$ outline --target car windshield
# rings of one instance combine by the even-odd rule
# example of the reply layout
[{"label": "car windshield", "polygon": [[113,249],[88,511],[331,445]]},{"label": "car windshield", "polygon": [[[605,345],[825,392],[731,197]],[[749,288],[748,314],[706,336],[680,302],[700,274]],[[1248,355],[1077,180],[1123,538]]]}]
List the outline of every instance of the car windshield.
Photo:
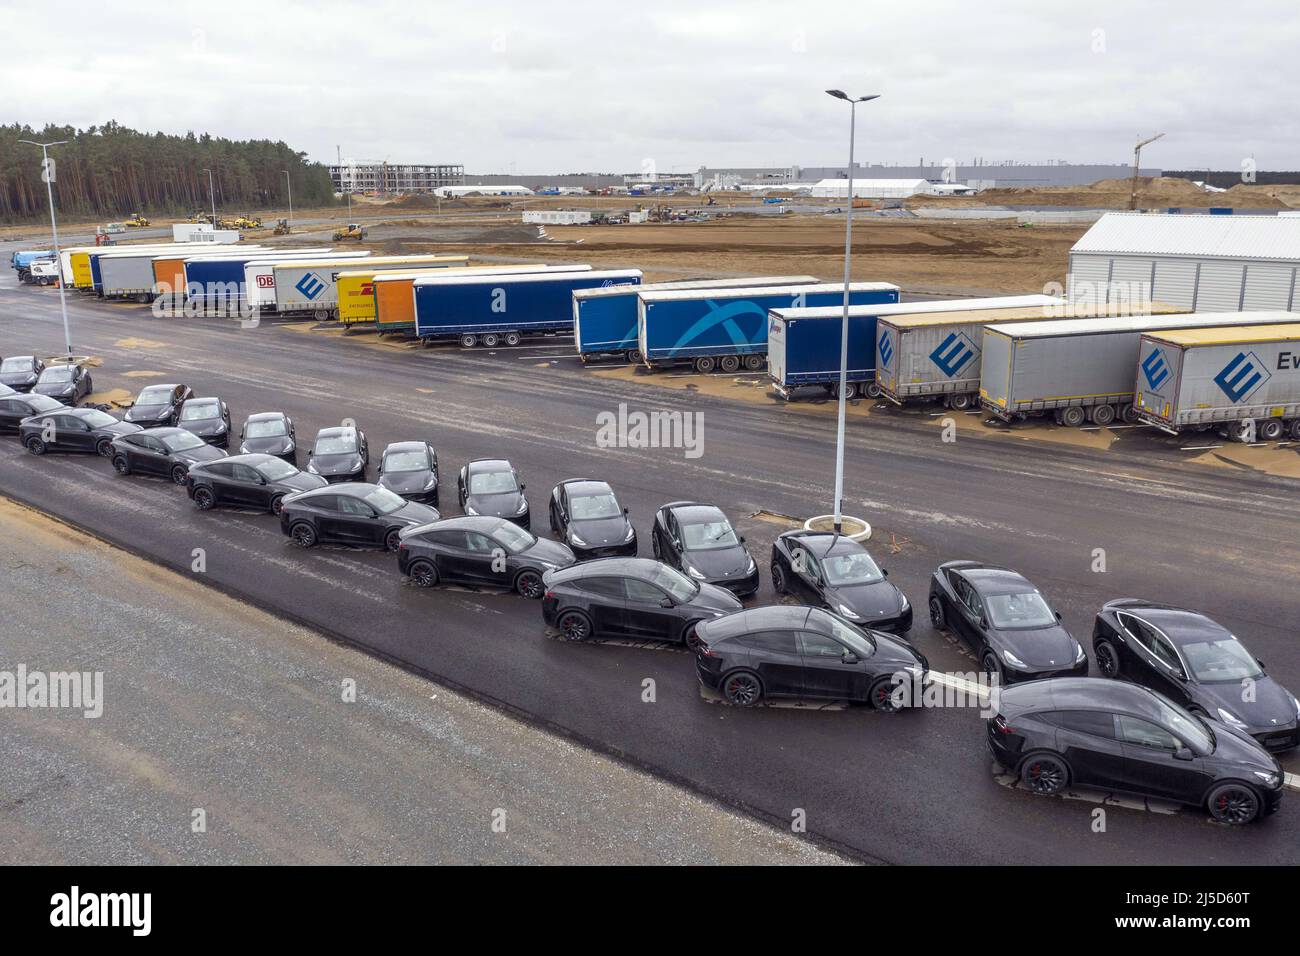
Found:
[{"label": "car windshield", "polygon": [[469,478],[469,493],[473,495],[510,493],[518,490],[513,473],[508,470],[476,473]]},{"label": "car windshield", "polygon": [[1231,636],[1218,640],[1210,640],[1185,644],[1181,646],[1182,653],[1195,679],[1200,682],[1234,682],[1257,679],[1265,675],[1257,662],[1240,642]]},{"label": "car windshield", "polygon": [[1028,629],[1045,627],[1056,623],[1055,615],[1041,595],[1036,591],[988,595],[984,597],[992,625],[1000,629]]},{"label": "car windshield", "polygon": [[675,569],[663,564],[657,564],[651,572],[651,582],[668,592],[674,601],[679,603],[689,601],[699,592],[699,585],[690,578]]},{"label": "car windshield", "polygon": [[183,451],[205,446],[206,444],[202,439],[188,432],[164,436],[161,440],[168,450],[172,452]]},{"label": "car windshield", "polygon": [[320,436],[316,441],[314,451],[316,455],[329,455],[350,454],[356,452],[358,442],[351,436]]},{"label": "car windshield", "polygon": [[533,546],[538,539],[529,532],[510,522],[504,522],[493,532],[492,537],[509,551],[514,554],[518,554]]},{"label": "car windshield", "polygon": [[26,403],[33,413],[40,413],[65,408],[62,404],[55,399],[48,396],[40,395],[32,395],[26,399]]},{"label": "car windshield", "polygon": [[612,518],[621,514],[617,501],[611,492],[598,494],[574,497],[570,498],[570,509],[572,520],[590,520]]},{"label": "car windshield", "polygon": [[384,488],[377,487],[364,496],[364,500],[372,506],[380,514],[386,515],[399,509],[408,503],[402,497]]},{"label": "car windshield", "polygon": [[840,586],[875,583],[883,580],[883,574],[870,555],[864,551],[856,553],[830,556],[823,559],[823,566],[827,582],[833,586]]},{"label": "car windshield", "polygon": [[73,370],[71,366],[57,366],[47,368],[40,376],[41,382],[67,382],[72,380],[73,374]]},{"label": "car windshield", "polygon": [[191,421],[215,419],[220,417],[219,405],[215,403],[204,403],[200,404],[186,403],[180,415],[180,421]]},{"label": "car windshield", "polygon": [[818,615],[824,620],[829,621],[833,636],[842,643],[846,645],[860,658],[864,659],[874,654],[876,649],[875,641],[864,631],[822,610]]},{"label": "car windshield", "polygon": [[114,424],[118,421],[110,415],[101,411],[92,409],[86,411],[79,417],[92,428],[100,428]]},{"label": "car windshield", "polygon": [[167,387],[148,387],[141,391],[136,400],[136,404],[141,405],[160,405],[169,403],[171,400],[172,390]]},{"label": "car windshield", "polygon": [[294,466],[277,458],[257,466],[256,470],[269,481],[279,481],[298,473],[298,469]]},{"label": "car windshield", "polygon": [[385,455],[383,463],[383,468],[386,473],[412,472],[430,470],[430,465],[427,453],[421,450],[409,450],[392,452]]},{"label": "car windshield", "polygon": [[287,429],[284,421],[280,419],[272,420],[251,421],[246,424],[245,431],[245,437],[254,439],[286,436]]},{"label": "car windshield", "polygon": [[1212,752],[1215,746],[1215,740],[1212,733],[1207,726],[1195,717],[1157,692],[1151,691],[1152,695],[1157,702],[1161,723],[1178,738],[1194,750],[1203,753]]},{"label": "car windshield", "polygon": [[0,372],[11,372],[30,371],[33,365],[31,357],[11,357],[0,362]]},{"label": "car windshield", "polygon": [[714,550],[738,546],[739,541],[729,522],[724,517],[719,520],[681,525],[685,550],[692,551]]}]

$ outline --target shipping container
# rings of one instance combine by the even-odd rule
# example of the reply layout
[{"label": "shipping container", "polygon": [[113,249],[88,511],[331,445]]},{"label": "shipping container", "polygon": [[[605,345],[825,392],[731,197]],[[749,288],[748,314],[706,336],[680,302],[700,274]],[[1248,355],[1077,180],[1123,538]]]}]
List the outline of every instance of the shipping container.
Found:
[{"label": "shipping container", "polygon": [[[281,313],[305,312],[312,313],[319,322],[336,316],[338,303],[336,282],[338,274],[351,268],[346,260],[339,260],[333,268],[325,261],[314,262],[308,261],[277,264],[274,271],[277,310]],[[468,255],[417,255],[401,257],[372,257],[366,261],[365,269],[375,271],[406,271],[464,266],[468,261]]]},{"label": "shipping container", "polygon": [[[638,296],[638,342],[645,364],[652,368],[678,363],[690,363],[698,372],[733,372],[742,367],[753,371],[765,365],[767,349],[768,312],[773,309],[841,305],[844,297],[844,284],[827,284],[717,290],[653,292]],[[888,283],[862,282],[849,285],[850,305],[897,303],[899,287]]]},{"label": "shipping container", "polygon": [[1293,313],[1278,312],[1275,324],[1152,332],[1141,336],[1135,379],[1135,403],[1139,420],[1172,434],[1221,427],[1227,437],[1239,441],[1274,441],[1285,437],[1300,442],[1300,326]]},{"label": "shipping container", "polygon": [[574,293],[573,302],[575,345],[582,362],[601,355],[618,355],[633,363],[640,363],[642,358],[638,343],[637,318],[637,299],[639,292],[663,291],[716,288],[748,288],[818,284],[820,280],[810,276],[775,276],[722,279],[705,279],[652,283],[639,286],[619,286],[582,290]]},{"label": "shipping container", "polygon": [[[843,311],[842,305],[770,310],[768,327],[768,369],[777,393],[788,400],[794,396],[793,389],[818,385],[833,395],[838,395]],[[847,372],[848,397],[864,394],[873,398],[881,394],[877,384],[879,351],[877,344],[878,321],[887,316],[972,309],[1027,308],[1058,303],[1062,300],[1044,296],[1009,297],[851,306],[849,310]]]},{"label": "shipping container", "polygon": [[[370,284],[372,289],[372,303],[370,309],[376,329],[382,334],[400,333],[412,335],[415,331],[414,281],[435,274],[441,277],[453,275],[504,275],[546,272],[591,272],[590,264],[550,265],[534,264],[469,266],[440,270],[433,274],[431,270],[417,272],[376,274]],[[359,323],[364,306],[358,305],[354,312],[354,324]]]},{"label": "shipping container", "polygon": [[[151,301],[157,294],[154,261],[159,255],[157,249],[145,249],[140,251],[128,246],[98,255],[101,297],[110,298],[132,297],[142,302]],[[245,252],[257,252],[262,246],[240,247]],[[193,255],[193,247],[186,245],[186,249]]]},{"label": "shipping container", "polygon": [[293,261],[332,259],[366,261],[372,256],[368,251],[347,251],[326,248],[294,250],[281,254],[250,260],[244,267],[243,290],[248,307],[261,311],[274,311],[276,307],[274,268],[278,264]]},{"label": "shipping container", "polygon": [[639,284],[642,274],[638,269],[563,273],[550,272],[521,275],[459,276],[422,278],[414,282],[417,334],[423,337],[458,336],[464,348],[480,343],[491,348],[500,340],[509,345],[517,344],[522,334],[552,334],[573,332],[572,293],[580,289],[611,285]]},{"label": "shipping container", "polygon": [[996,417],[1008,422],[1051,413],[1059,423],[1076,427],[1087,421],[1106,426],[1118,418],[1129,424],[1137,421],[1133,387],[1141,334],[1177,328],[1205,328],[1276,321],[1273,313],[1176,313],[1177,307],[1163,306],[1154,314],[991,325],[985,328],[981,369],[981,405]]}]

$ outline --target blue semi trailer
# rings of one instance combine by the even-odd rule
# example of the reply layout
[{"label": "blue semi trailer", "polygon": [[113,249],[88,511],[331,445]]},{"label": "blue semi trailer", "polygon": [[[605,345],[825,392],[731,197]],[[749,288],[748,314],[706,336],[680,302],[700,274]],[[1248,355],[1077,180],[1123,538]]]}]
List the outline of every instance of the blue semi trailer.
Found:
[{"label": "blue semi trailer", "polygon": [[[768,316],[768,369],[777,393],[788,401],[794,389],[809,386],[820,386],[837,398],[841,358],[842,306],[773,309]],[[902,315],[1058,305],[1060,300],[1040,295],[931,301],[879,305],[851,305],[849,312],[847,368],[847,397],[852,398],[861,393],[873,398],[881,395],[876,380],[877,349],[876,344],[878,318]]]},{"label": "blue semi trailer", "polygon": [[573,329],[572,295],[579,290],[608,286],[637,286],[643,276],[639,269],[559,273],[555,272],[511,275],[433,276],[416,280],[413,286],[417,335],[424,338],[457,337],[465,348],[480,343],[491,348],[503,340],[508,345],[517,344],[523,334],[571,333]]},{"label": "blue semi trailer", "polygon": [[583,363],[600,356],[618,356],[630,363],[641,363],[642,357],[638,343],[637,308],[638,294],[661,291],[721,288],[744,288],[817,284],[821,281],[812,276],[774,276],[722,279],[707,279],[652,283],[635,286],[615,286],[576,291],[573,296],[573,314],[575,346]]},{"label": "blue semi trailer", "polygon": [[[638,341],[645,364],[651,368],[689,362],[698,372],[756,370],[764,366],[768,349],[768,312],[773,309],[827,306],[843,302],[845,285],[826,283],[813,286],[791,286],[692,291],[651,292],[638,296]],[[886,283],[861,282],[849,284],[850,305],[897,303],[899,287]]]}]

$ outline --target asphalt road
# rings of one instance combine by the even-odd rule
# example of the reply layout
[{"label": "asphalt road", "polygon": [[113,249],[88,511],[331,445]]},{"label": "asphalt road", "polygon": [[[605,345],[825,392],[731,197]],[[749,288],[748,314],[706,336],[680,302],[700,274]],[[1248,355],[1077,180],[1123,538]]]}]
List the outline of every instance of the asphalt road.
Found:
[{"label": "asphalt road", "polygon": [[[196,512],[178,488],[146,479],[116,477],[102,459],[28,456],[12,441],[0,442],[0,489],[188,574],[194,547],[206,549],[207,582],[780,824],[804,816],[810,834],[869,860],[905,863],[1293,863],[1300,860],[1300,813],[1293,795],[1275,817],[1245,830],[1224,830],[1193,810],[1170,815],[1114,806],[1098,833],[1087,801],[1041,799],[1009,790],[994,780],[979,718],[970,710],[934,709],[885,717],[863,709],[771,708],[741,711],[703,700],[686,653],[615,645],[569,645],[545,636],[537,606],[510,595],[418,591],[400,581],[391,556],[334,549],[296,551],[269,516]],[[594,475],[610,480],[645,538],[657,506],[684,497],[715,502],[729,511],[764,570],[771,541],[785,526],[760,512],[803,517],[825,511],[832,484],[834,419],[826,414],[606,378],[582,369],[563,344],[496,351],[400,350],[271,323],[249,330],[214,321],[154,320],[146,308],[73,299],[74,346],[102,357],[96,390],[178,380],[227,399],[237,420],[254,411],[283,409],[295,418],[301,438],[346,416],[358,420],[376,451],[392,439],[429,438],[439,450],[445,482],[471,456],[506,455],[521,469],[541,532],[550,486],[564,477]],[[1044,443],[999,441],[964,431],[950,444],[922,413],[850,422],[846,486],[849,509],[875,524],[874,550],[897,584],[923,609],[931,569],[944,560],[969,556],[1016,566],[1038,582],[1086,644],[1095,610],[1110,597],[1137,595],[1198,607],[1234,629],[1286,685],[1300,687],[1300,655],[1293,640],[1299,566],[1294,481],[1189,465],[1162,444],[1123,443],[1105,453]],[[704,454],[691,460],[677,450],[597,447],[597,416],[624,401],[634,410],[675,409],[703,414]],[[16,287],[8,277],[0,284],[0,354],[62,351],[57,293]],[[937,669],[970,672],[975,663],[920,616],[912,636]],[[1092,571],[1097,548],[1105,549],[1106,573]],[[654,680],[654,703],[643,700],[644,680]],[[773,598],[765,569],[759,603]]]}]

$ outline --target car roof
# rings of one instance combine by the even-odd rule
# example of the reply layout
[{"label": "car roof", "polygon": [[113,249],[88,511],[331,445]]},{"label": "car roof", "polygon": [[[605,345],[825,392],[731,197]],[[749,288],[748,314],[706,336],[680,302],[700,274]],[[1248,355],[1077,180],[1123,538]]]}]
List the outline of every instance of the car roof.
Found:
[{"label": "car roof", "polygon": [[508,519],[484,515],[463,515],[440,519],[435,522],[431,522],[413,529],[413,533],[418,532],[450,530],[472,530],[489,534],[504,525],[513,524]]},{"label": "car roof", "polygon": [[385,449],[384,453],[399,451],[410,451],[425,450],[428,446],[426,442],[422,441],[400,441],[388,444]]},{"label": "car roof", "polygon": [[559,483],[571,494],[594,494],[612,492],[610,485],[604,481],[596,479],[568,479]]},{"label": "car roof", "polygon": [[33,355],[12,355],[4,357],[3,361],[24,360],[35,362],[37,358]]},{"label": "car roof", "polygon": [[265,412],[263,413],[256,413],[248,416],[246,421],[251,422],[258,421],[285,420],[288,416],[282,412]]},{"label": "car roof", "polygon": [[62,414],[70,414],[76,417],[84,417],[93,412],[100,412],[103,410],[96,408],[82,406],[84,407],[68,408]]},{"label": "car roof", "polygon": [[185,405],[193,405],[216,404],[221,401],[218,397],[210,396],[204,397],[191,397],[184,402]]},{"label": "car roof", "polygon": [[472,460],[468,463],[467,467],[470,472],[513,470],[513,467],[507,459],[495,458],[481,458]]},{"label": "car roof", "polygon": [[1191,610],[1162,605],[1140,605],[1117,608],[1128,612],[1153,625],[1161,631],[1175,644],[1180,646],[1208,639],[1215,640],[1231,635],[1229,630],[1201,613]]},{"label": "car roof", "polygon": [[363,496],[372,492],[381,486],[366,482],[341,482],[310,490],[301,494],[300,496],[314,496],[318,494],[335,493],[342,493]]},{"label": "car roof", "polygon": [[798,530],[783,533],[781,537],[791,540],[796,540],[803,545],[817,558],[848,553],[861,553],[867,551],[864,545],[847,535],[830,532]]},{"label": "car roof", "polygon": [[727,520],[724,512],[716,506],[694,502],[675,502],[663,507],[671,511],[681,520],[708,520],[720,517]]},{"label": "car roof", "polygon": [[151,389],[175,389],[181,387],[178,383],[156,383],[142,386],[141,393]]},{"label": "car roof", "polygon": [[354,427],[346,426],[331,426],[319,430],[317,434],[317,438],[347,437],[352,437],[356,436],[358,430]]},{"label": "car roof", "polygon": [[660,562],[649,558],[613,557],[587,561],[553,572],[552,580],[563,582],[585,577],[619,576],[632,577],[644,580],[650,580],[657,569],[667,567]]},{"label": "car roof", "polygon": [[1159,698],[1149,689],[1130,682],[1087,677],[1074,677],[1034,681],[1001,689],[1002,701],[1020,710],[1050,709],[1055,710],[1114,711],[1128,712],[1158,719],[1160,715]]},{"label": "car roof", "polygon": [[[189,467],[197,468],[215,464],[244,464],[254,467],[270,461],[280,461],[277,456],[261,453],[248,453],[244,454],[231,455],[209,462],[202,462]],[[146,433],[155,433],[164,429],[149,429]],[[188,430],[180,429],[170,429],[174,431],[184,431],[188,434]]]},{"label": "car roof", "polygon": [[1018,572],[1002,567],[990,565],[968,565],[955,568],[980,591],[985,593],[1028,592],[1037,590],[1034,585]]},{"label": "car roof", "polygon": [[812,608],[802,605],[768,605],[738,611],[709,623],[708,631],[712,639],[726,639],[753,632],[766,630],[802,628],[809,624]]}]

